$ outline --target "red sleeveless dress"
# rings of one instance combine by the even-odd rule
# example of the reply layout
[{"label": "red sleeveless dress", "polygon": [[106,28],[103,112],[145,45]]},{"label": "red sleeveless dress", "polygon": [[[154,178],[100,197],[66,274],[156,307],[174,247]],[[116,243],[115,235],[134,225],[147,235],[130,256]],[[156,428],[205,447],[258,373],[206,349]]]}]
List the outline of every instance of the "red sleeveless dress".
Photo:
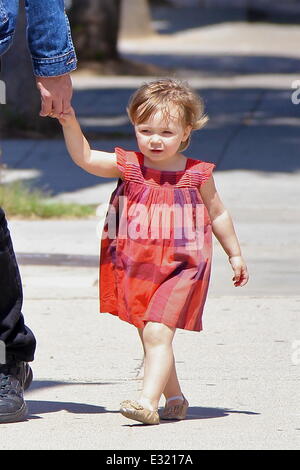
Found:
[{"label": "red sleeveless dress", "polygon": [[144,166],[144,156],[141,152],[129,151],[116,147],[117,164],[122,174],[110,199],[101,239],[99,283],[100,312],[113,314],[139,328],[143,327],[147,321],[159,322],[173,327],[195,331],[202,331],[202,316],[208,289],[211,270],[212,244],[211,221],[198,189],[211,175],[216,164],[187,158],[185,171],[162,171]]}]

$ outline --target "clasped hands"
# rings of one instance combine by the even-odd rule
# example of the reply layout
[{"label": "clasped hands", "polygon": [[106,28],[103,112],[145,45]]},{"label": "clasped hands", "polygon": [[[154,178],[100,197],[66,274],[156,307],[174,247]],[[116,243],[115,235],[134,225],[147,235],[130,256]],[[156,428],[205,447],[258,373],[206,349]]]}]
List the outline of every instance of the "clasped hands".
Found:
[{"label": "clasped hands", "polygon": [[41,109],[39,113],[41,117],[47,117],[58,118],[62,117],[64,113],[69,113],[71,108],[71,101],[73,92],[71,79],[69,74],[55,77],[35,77],[36,81],[36,85],[40,93],[41,99]]}]

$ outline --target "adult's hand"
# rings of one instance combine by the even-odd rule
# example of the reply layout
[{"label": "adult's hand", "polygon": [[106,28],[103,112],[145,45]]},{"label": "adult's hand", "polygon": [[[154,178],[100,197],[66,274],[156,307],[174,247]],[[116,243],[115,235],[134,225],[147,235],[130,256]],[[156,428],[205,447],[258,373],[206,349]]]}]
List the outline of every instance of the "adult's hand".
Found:
[{"label": "adult's hand", "polygon": [[41,98],[41,105],[40,116],[45,117],[51,115],[51,117],[57,117],[62,114],[70,112],[72,94],[73,92],[71,79],[69,74],[55,77],[35,77],[37,87],[40,92]]}]

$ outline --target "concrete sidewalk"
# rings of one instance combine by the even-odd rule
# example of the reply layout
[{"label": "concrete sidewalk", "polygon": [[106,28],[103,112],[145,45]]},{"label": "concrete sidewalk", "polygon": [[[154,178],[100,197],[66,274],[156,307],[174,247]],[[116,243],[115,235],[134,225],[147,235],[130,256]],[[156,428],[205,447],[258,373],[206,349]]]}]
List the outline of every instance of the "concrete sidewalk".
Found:
[{"label": "concrete sidewalk", "polygon": [[[34,185],[52,190],[57,199],[100,204],[98,216],[82,221],[63,221],[11,220],[9,224],[20,265],[24,289],[24,312],[28,326],[34,330],[39,343],[33,365],[34,381],[26,396],[29,407],[28,421],[1,426],[1,449],[163,449],[299,449],[299,398],[300,344],[299,317],[300,304],[299,283],[300,276],[299,219],[300,176],[299,169],[299,107],[291,102],[291,83],[300,71],[295,67],[294,56],[287,47],[279,53],[286,59],[276,63],[287,70],[275,73],[275,62],[270,58],[272,73],[263,74],[260,60],[238,59],[244,73],[237,74],[231,60],[227,74],[219,75],[219,66],[213,66],[213,54],[207,49],[208,74],[199,73],[199,57],[189,58],[183,75],[190,78],[205,98],[210,121],[206,129],[196,134],[186,156],[216,162],[215,181],[221,197],[232,216],[250,274],[249,283],[243,288],[233,288],[231,267],[218,241],[214,238],[214,253],[211,282],[204,314],[204,329],[200,334],[178,330],[175,337],[174,351],[182,388],[191,405],[186,421],[150,427],[129,421],[118,413],[120,400],[138,397],[142,375],[142,349],[134,327],[108,314],[98,314],[98,263],[99,239],[107,202],[117,182],[87,175],[69,160],[62,141],[6,141],[2,143],[4,161],[9,165],[5,175],[6,180],[29,178]],[[134,148],[130,127],[124,117],[124,108],[130,93],[143,78],[132,77],[108,78],[89,77],[78,74],[74,77],[75,93],[74,99],[83,127],[104,131],[107,137],[93,142],[94,148],[113,149],[115,145]],[[240,34],[250,51],[256,37],[241,28]],[[176,65],[176,41],[169,40],[173,48],[167,60]],[[127,54],[145,54],[145,43],[130,49]],[[224,26],[211,28],[210,33],[222,38]],[[189,40],[186,34],[186,49],[192,51],[195,39]],[[156,60],[161,60],[157,45]]]},{"label": "concrete sidewalk", "polygon": [[[251,276],[249,283],[244,289],[235,289],[231,283],[231,271],[224,254],[215,240],[212,279],[204,317],[204,331],[199,334],[177,330],[174,346],[177,367],[183,390],[191,404],[187,420],[176,423],[164,423],[159,426],[149,427],[128,421],[118,413],[119,401],[129,397],[136,398],[141,385],[142,369],[142,350],[135,328],[108,314],[98,314],[98,270],[96,263],[89,266],[69,266],[63,262],[56,266],[36,264],[28,241],[29,235],[35,254],[82,254],[93,257],[98,247],[95,227],[100,223],[96,218],[84,222],[74,221],[10,221],[18,255],[28,253],[27,263],[20,263],[25,295],[24,308],[28,325],[34,330],[38,341],[36,359],[33,365],[35,379],[26,396],[30,412],[27,422],[2,425],[1,449],[165,449],[299,449],[299,424],[298,403],[300,357],[299,348],[299,318],[300,296],[296,294],[299,275],[292,249],[295,244],[290,230],[285,233],[285,242],[274,239],[271,246],[258,234],[256,221],[238,222],[238,230]],[[287,275],[294,280],[294,292],[284,281]],[[268,230],[268,220],[261,225],[261,233]],[[273,236],[277,226],[271,224]],[[278,252],[282,266],[278,268]]]}]

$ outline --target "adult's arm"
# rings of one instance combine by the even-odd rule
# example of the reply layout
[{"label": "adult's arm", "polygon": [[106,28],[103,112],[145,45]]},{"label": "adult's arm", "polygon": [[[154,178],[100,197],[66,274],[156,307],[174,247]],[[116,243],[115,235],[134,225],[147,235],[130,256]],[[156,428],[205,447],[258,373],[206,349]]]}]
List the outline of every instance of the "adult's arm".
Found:
[{"label": "adult's arm", "polygon": [[[71,35],[69,22],[65,10],[63,0],[25,0],[25,4],[27,20],[27,39],[32,61],[36,83],[41,95],[41,116],[47,116],[51,111],[55,115],[69,111],[72,95],[72,85],[69,73],[77,68],[77,59]],[[19,0],[0,0],[0,55],[6,52],[12,42],[18,11]]]},{"label": "adult's arm", "polygon": [[[28,44],[32,59],[34,75],[38,76],[47,77],[59,76],[67,74],[76,69],[77,61],[71,35],[69,22],[64,7],[64,0],[25,0],[25,4],[27,20],[27,36]],[[12,43],[18,11],[19,0],[0,0],[0,56],[6,52]]]},{"label": "adult's arm", "polygon": [[9,48],[12,43],[16,23],[16,19],[18,12],[18,8],[19,0],[0,0],[0,56],[4,54]]},{"label": "adult's arm", "polygon": [[41,107],[40,116],[47,116],[51,111],[55,117],[69,110],[71,105],[72,91],[72,85],[69,73],[76,69],[77,63],[76,55],[72,40],[69,22],[66,14],[63,0],[25,0],[26,13],[27,17],[27,35],[28,43],[32,58],[34,73],[36,77],[36,83],[41,95]]},{"label": "adult's arm", "polygon": [[[65,12],[64,0],[25,0],[25,4],[27,19],[27,34],[28,44],[32,58],[34,75],[44,77],[54,77],[67,74],[76,69],[77,61],[75,52],[71,36],[69,21]],[[3,0],[7,2],[12,0]]]}]

